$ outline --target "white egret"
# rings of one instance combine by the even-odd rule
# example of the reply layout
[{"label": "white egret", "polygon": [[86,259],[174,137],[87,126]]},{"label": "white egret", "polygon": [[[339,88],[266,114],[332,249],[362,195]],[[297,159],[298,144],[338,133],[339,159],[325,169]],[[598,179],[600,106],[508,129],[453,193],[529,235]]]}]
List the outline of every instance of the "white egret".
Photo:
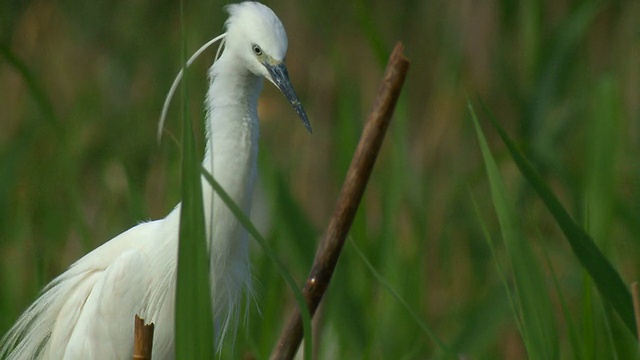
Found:
[{"label": "white egret", "polygon": [[[156,323],[153,350],[154,359],[173,358],[174,340],[174,305],[180,204],[166,218],[137,225],[92,251],[47,285],[38,299],[24,312],[2,340],[0,358],[21,359],[41,358],[52,359],[123,359],[132,357],[134,315],[139,314],[147,321]],[[209,70],[210,86],[205,100],[208,137],[204,166],[244,210],[248,213],[255,181],[259,131],[257,104],[264,77],[270,81],[286,96],[310,132],[308,119],[289,80],[284,60],[289,45],[283,25],[270,8],[255,2],[227,5],[229,16],[222,37],[225,49]],[[243,291],[250,283],[247,233],[220,199],[215,195],[207,182],[203,180],[203,196],[210,254],[210,285],[212,289],[214,321],[220,330],[217,342],[218,348],[225,333],[233,331]]]}]

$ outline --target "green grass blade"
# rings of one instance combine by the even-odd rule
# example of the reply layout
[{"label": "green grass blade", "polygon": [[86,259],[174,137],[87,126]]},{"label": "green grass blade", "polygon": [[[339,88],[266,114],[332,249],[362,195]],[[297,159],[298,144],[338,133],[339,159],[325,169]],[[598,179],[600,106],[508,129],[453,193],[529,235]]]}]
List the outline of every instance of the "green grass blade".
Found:
[{"label": "green grass blade", "polygon": [[574,359],[587,359],[588,357],[584,346],[585,342],[580,337],[576,326],[571,316],[571,313],[569,305],[563,295],[561,287],[557,277],[547,253],[545,253],[545,258],[551,273],[551,277],[559,299],[563,316],[564,317],[567,330],[567,340],[572,350]]},{"label": "green grass blade", "polygon": [[382,70],[383,69],[388,59],[388,51],[389,47],[385,45],[378,26],[374,23],[370,5],[363,0],[358,0],[353,3],[354,8],[360,27],[364,33],[375,56],[378,64]]},{"label": "green grass blade", "polygon": [[516,209],[508,199],[508,195],[497,165],[490,151],[485,137],[480,127],[473,108],[470,103],[468,105],[476,132],[489,180],[494,207],[497,214],[504,243],[511,262],[514,279],[516,286],[516,300],[521,318],[521,331],[529,357],[537,359],[552,359],[558,357],[558,349],[557,334],[555,328],[553,309],[539,264],[537,263],[532,250],[527,242],[518,222]]},{"label": "green grass blade", "polygon": [[303,339],[304,351],[304,359],[312,359],[311,355],[312,347],[311,317],[309,312],[303,295],[300,289],[296,284],[294,279],[280,260],[273,248],[269,245],[249,219],[240,208],[206,169],[201,168],[203,175],[223,202],[227,205],[234,215],[250,234],[258,243],[290,287],[301,312],[301,316],[303,325],[303,330],[305,335]]},{"label": "green grass blade", "polygon": [[33,98],[45,116],[36,118],[38,119],[42,119],[47,121],[50,127],[59,138],[61,135],[60,123],[57,118],[52,103],[35,76],[30,70],[26,63],[19,58],[6,44],[0,44],[0,56],[5,59],[12,68],[20,74]]},{"label": "green grass blade", "polygon": [[375,268],[355,243],[351,237],[349,237],[349,241],[358,255],[362,260],[373,275],[379,284],[383,286],[405,309],[420,327],[436,344],[440,350],[444,352],[446,356],[454,356],[455,354],[435,333],[431,328],[409,305]]},{"label": "green grass blade", "polygon": [[560,227],[571,247],[575,255],[594,281],[597,288],[605,300],[610,302],[631,333],[636,334],[636,326],[634,322],[634,314],[631,296],[620,275],[597,247],[592,239],[572,218],[548,186],[494,117],[489,110],[484,107],[494,127],[507,147],[511,155],[521,172],[538,194]]},{"label": "green grass blade", "polygon": [[518,315],[518,309],[513,292],[510,288],[506,273],[499,261],[498,262],[497,252],[486,225],[481,215],[481,211],[475,198],[471,196],[473,206],[483,235],[489,246],[492,256],[496,261],[494,261],[495,266],[508,298],[508,301],[512,311],[515,316],[515,321],[519,331],[523,334],[523,327],[521,319]]},{"label": "green grass blade", "polygon": [[596,348],[596,342],[597,342],[594,308],[594,298],[593,283],[587,273],[585,271],[582,280],[583,288],[581,292],[582,302],[581,321],[583,342],[582,347],[584,349],[584,353],[593,358],[595,358],[597,353]]},{"label": "green grass blade", "polygon": [[588,122],[588,135],[586,152],[588,160],[586,174],[586,188],[588,226],[586,226],[591,236],[605,254],[610,254],[612,236],[611,231],[614,218],[615,191],[616,187],[614,174],[616,166],[617,149],[621,135],[619,129],[620,118],[618,101],[620,96],[616,79],[612,77],[605,77],[599,81],[593,98],[591,115]]},{"label": "green grass blade", "polygon": [[[213,359],[214,353],[214,339],[213,320],[206,239],[205,223],[200,171],[201,164],[197,153],[194,134],[189,116],[187,79],[186,66],[183,66],[184,77],[181,88],[181,98],[183,119],[182,180],[182,201],[180,219],[175,314],[175,358],[180,359]],[[184,25],[182,31],[183,47],[182,52],[184,61],[186,52]],[[183,10],[183,5],[181,1],[181,15]]]}]

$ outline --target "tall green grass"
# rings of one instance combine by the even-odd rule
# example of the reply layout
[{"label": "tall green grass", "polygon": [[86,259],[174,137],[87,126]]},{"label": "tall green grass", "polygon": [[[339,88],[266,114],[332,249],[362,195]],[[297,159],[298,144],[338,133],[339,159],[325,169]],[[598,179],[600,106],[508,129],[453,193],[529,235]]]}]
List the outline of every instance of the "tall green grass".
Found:
[{"label": "tall green grass", "polygon": [[[639,45],[636,25],[640,10],[634,2],[574,2],[498,1],[481,2],[361,1],[341,7],[314,0],[303,3],[267,3],[280,15],[289,35],[288,65],[292,80],[313,123],[315,133],[309,137],[282,96],[267,83],[260,102],[261,126],[258,196],[252,219],[299,285],[304,281],[319,235],[326,225],[381,74],[381,61],[397,39],[403,41],[413,65],[351,234],[372,266],[440,339],[458,353],[475,359],[528,358],[530,349],[539,348],[561,358],[637,358],[636,344],[627,326],[581,264],[544,202],[521,174],[507,148],[479,111],[486,141],[507,194],[497,202],[466,104],[466,93],[480,96],[579,228],[584,229],[626,284],[639,277],[640,190],[638,81]],[[28,80],[5,53],[0,54],[0,330],[4,332],[47,282],[86,252],[142,220],[164,216],[181,199],[181,149],[155,143],[156,121],[167,89],[180,64],[181,33],[175,4],[93,4],[82,7],[63,0],[54,3],[30,2],[0,4],[0,44],[22,63],[32,80]],[[317,358],[432,358],[441,354],[435,344],[351,248],[346,246],[314,327],[314,351]],[[248,354],[267,359],[295,299],[270,259],[253,243],[251,251],[256,296],[235,344],[226,343],[224,353],[239,359]],[[223,2],[187,2],[184,15],[187,49],[193,49],[220,32],[224,19]],[[531,285],[550,301],[557,343],[529,329],[521,287]],[[190,68],[188,106],[191,119],[203,119],[202,104],[207,85],[206,70],[214,55]],[[517,229],[511,240],[526,239],[526,265],[516,265],[495,208],[502,208]],[[520,280],[522,271],[540,273],[544,281]],[[182,134],[181,122],[168,124],[171,134]],[[39,96],[51,105],[54,121],[43,108]],[[194,121],[194,133],[201,134],[200,121]],[[504,271],[506,287],[495,265]]]},{"label": "tall green grass", "polygon": [[[631,296],[619,273],[602,253],[591,238],[571,217],[548,186],[494,117],[489,113],[492,124],[498,132],[522,174],[536,191],[562,230],[575,255],[586,272],[594,283],[605,302],[601,319],[604,323],[605,331],[604,336],[607,352],[614,357],[620,356],[621,348],[629,347],[629,341],[635,342],[637,332]],[[469,109],[476,129],[492,189],[493,199],[501,226],[507,249],[510,254],[517,290],[512,296],[519,305],[512,307],[520,309],[519,328],[527,348],[528,356],[535,358],[557,358],[556,350],[547,351],[556,347],[555,327],[547,321],[553,318],[552,312],[540,274],[536,272],[536,263],[526,245],[525,236],[515,233],[514,219],[508,214],[516,214],[505,198],[504,185],[500,179],[497,166],[491,154],[473,109],[469,104]],[[626,335],[614,330],[614,319],[610,317],[612,312],[616,312],[623,324],[627,327]],[[576,341],[575,332],[570,329],[572,340]],[[595,350],[592,346],[590,350],[595,357]],[[597,315],[587,313],[587,317]],[[574,356],[584,355],[577,352]],[[627,340],[620,340],[621,335]],[[562,310],[567,311],[564,304]],[[568,321],[569,327],[574,326]],[[592,296],[589,290],[588,297]]]},{"label": "tall green grass", "polygon": [[[509,200],[506,188],[477,119],[473,108],[469,105],[470,110],[489,180],[493,203],[499,221],[502,238],[507,252],[514,284],[514,290],[510,289],[510,283],[504,280],[507,289],[518,327],[523,339],[529,357],[539,359],[553,359],[558,358],[558,341],[553,309],[547,290],[543,273],[528,242],[521,229],[515,208]],[[496,262],[500,261],[495,255],[496,250],[492,250]],[[489,238],[488,243],[493,249],[493,241]]]},{"label": "tall green grass", "polygon": [[184,81],[181,87],[181,99],[183,131],[182,140],[182,177],[180,218],[175,311],[175,357],[181,359],[214,359],[214,325],[212,303],[212,293],[209,278],[209,260],[207,244],[202,185],[200,173],[201,158],[198,154],[187,100],[189,96],[188,77],[186,61],[187,53],[185,41],[184,4],[181,0],[180,6],[182,37],[182,54]]}]

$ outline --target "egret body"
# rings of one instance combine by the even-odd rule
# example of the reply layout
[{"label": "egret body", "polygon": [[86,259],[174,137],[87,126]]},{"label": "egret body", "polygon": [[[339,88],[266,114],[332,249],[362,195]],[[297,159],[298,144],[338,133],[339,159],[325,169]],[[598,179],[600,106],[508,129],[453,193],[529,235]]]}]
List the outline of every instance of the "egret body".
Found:
[{"label": "egret body", "polygon": [[[41,358],[50,359],[123,359],[132,357],[134,315],[139,313],[146,321],[155,323],[153,359],[173,358],[174,340],[174,312],[180,208],[179,204],[166,218],[140,224],[124,232],[86,255],[46,286],[39,298],[26,310],[1,341],[0,358],[21,359]],[[283,62],[287,51],[287,37],[282,23],[270,9],[256,2],[244,2],[227,6],[229,17],[225,25],[224,50],[209,70],[211,82],[205,101],[208,138],[203,165],[247,213],[250,207],[255,179],[259,129],[257,103],[264,78],[276,85],[290,101],[306,127],[310,130],[306,115],[291,85]],[[207,182],[203,180],[203,195],[210,263],[210,281],[213,311],[219,346],[226,333],[233,331],[243,290],[250,286],[247,233],[223,202],[214,193]]]}]

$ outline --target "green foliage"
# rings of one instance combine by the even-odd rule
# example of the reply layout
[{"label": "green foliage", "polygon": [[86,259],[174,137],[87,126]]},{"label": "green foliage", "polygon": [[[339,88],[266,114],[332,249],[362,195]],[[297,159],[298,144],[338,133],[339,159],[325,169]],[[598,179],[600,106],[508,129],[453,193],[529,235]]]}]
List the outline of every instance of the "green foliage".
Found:
[{"label": "green foliage", "polygon": [[[531,347],[554,348],[559,358],[638,358],[637,342],[603,291],[593,282],[535,189],[523,178],[509,152],[494,131],[486,131],[486,141],[508,194],[496,202],[474,128],[468,120],[466,93],[483,99],[579,228],[584,229],[619,274],[618,289],[640,276],[640,234],[639,85],[640,41],[637,30],[640,8],[633,2],[578,1],[574,2],[505,1],[447,2],[361,0],[339,7],[316,0],[305,2],[267,2],[282,19],[289,36],[287,63],[292,81],[315,129],[311,137],[278,91],[266,82],[260,102],[261,129],[258,184],[252,221],[299,285],[306,278],[319,236],[326,225],[381,76],[385,58],[396,40],[402,40],[412,65],[395,114],[350,235],[377,272],[417,316],[454,352],[474,359],[527,358]],[[225,16],[222,1],[185,3],[184,22],[190,30],[183,36],[175,3],[100,2],[80,7],[70,0],[51,2],[3,2],[0,11],[0,83],[0,333],[4,332],[39,292],[42,287],[82,255],[138,222],[165,216],[181,198],[181,148],[169,140],[183,132],[177,105],[170,110],[164,142],[159,148],[154,134],[164,97],[181,63],[180,49],[183,38],[189,53],[221,31]],[[346,247],[313,325],[315,358],[435,358],[442,352],[400,302],[390,294],[350,246]],[[253,241],[251,250],[254,295],[235,343],[225,343],[224,357],[267,359],[290,310],[297,305],[272,260]],[[522,286],[531,286],[551,301],[556,340],[548,344],[523,322]],[[197,142],[201,144],[202,105],[207,85],[207,69],[214,55],[212,50],[190,67],[188,106]],[[514,267],[513,248],[503,241],[492,241],[492,248],[482,239],[506,239],[497,209],[516,227],[514,239],[527,239],[526,250],[514,245],[529,260]],[[516,280],[529,271],[542,274],[543,280]],[[496,266],[503,270],[507,289]]]},{"label": "green foliage", "polygon": [[375,268],[354,242],[353,239],[349,238],[350,243],[351,243],[356,254],[361,258],[363,262],[371,272],[375,278],[377,283],[390,293],[394,298],[410,315],[413,319],[420,327],[433,341],[444,354],[448,357],[455,358],[455,354],[453,352],[435,333],[431,328],[411,307],[392,287]]},{"label": "green foliage", "polygon": [[[558,359],[558,341],[552,305],[547,292],[543,274],[518,222],[515,209],[508,199],[507,191],[485,137],[481,129],[472,106],[468,105],[476,131],[489,180],[493,202],[498,218],[503,239],[510,261],[515,285],[515,289],[510,296],[515,313],[517,322],[530,358],[541,359]],[[492,239],[487,239],[491,246]]]},{"label": "green foliage", "polygon": [[[214,351],[214,333],[213,328],[212,297],[209,283],[209,263],[206,239],[205,222],[200,171],[201,161],[196,149],[195,138],[191,122],[187,100],[189,97],[187,75],[182,85],[181,96],[183,113],[182,162],[182,199],[180,219],[177,274],[175,313],[175,357],[181,359],[213,359]],[[183,41],[183,58],[186,62],[186,53]],[[182,70],[187,74],[186,65]]]},{"label": "green foliage", "polygon": [[632,300],[629,292],[618,273],[600,251],[591,238],[571,217],[548,186],[543,180],[530,163],[523,155],[494,117],[490,115],[491,121],[508,148],[512,157],[520,170],[536,191],[552,214],[565,235],[573,251],[582,265],[594,281],[602,296],[613,305],[614,309],[631,332],[635,334],[636,330]]}]

